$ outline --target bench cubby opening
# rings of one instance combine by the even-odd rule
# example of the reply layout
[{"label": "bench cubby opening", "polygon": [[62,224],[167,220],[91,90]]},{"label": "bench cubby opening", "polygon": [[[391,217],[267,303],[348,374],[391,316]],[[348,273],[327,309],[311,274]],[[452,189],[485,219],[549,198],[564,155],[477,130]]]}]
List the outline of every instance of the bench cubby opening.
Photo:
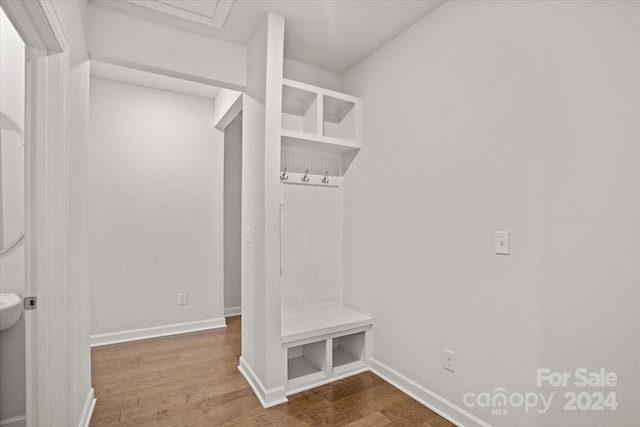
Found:
[{"label": "bench cubby opening", "polygon": [[333,347],[333,367],[336,368],[358,362],[364,361],[365,355],[365,332],[359,332],[354,334],[333,338],[332,349]]},{"label": "bench cubby opening", "polygon": [[326,340],[316,342],[287,348],[287,371],[288,381],[323,372],[326,364]]}]

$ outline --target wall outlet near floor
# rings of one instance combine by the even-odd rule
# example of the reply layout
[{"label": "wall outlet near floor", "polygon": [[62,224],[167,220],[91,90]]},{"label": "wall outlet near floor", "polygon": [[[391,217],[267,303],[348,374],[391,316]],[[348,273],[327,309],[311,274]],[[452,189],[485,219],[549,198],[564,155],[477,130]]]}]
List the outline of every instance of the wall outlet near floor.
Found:
[{"label": "wall outlet near floor", "polygon": [[444,357],[445,355],[444,364],[444,369],[449,371],[453,373],[455,372],[456,365],[455,358],[455,352],[445,349],[444,350]]},{"label": "wall outlet near floor", "polygon": [[178,294],[178,302],[179,306],[187,305],[188,301],[188,294],[186,293],[182,293]]}]

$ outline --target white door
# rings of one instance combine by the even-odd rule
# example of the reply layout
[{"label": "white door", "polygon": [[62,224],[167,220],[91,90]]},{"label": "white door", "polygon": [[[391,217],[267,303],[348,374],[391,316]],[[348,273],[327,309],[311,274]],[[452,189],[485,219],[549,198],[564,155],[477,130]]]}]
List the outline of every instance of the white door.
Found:
[{"label": "white door", "polygon": [[[67,191],[68,186],[67,169],[67,102],[66,80],[69,60],[68,45],[62,26],[50,0],[23,1],[19,0],[1,0],[2,9],[27,47],[23,51],[24,105],[23,124],[25,145],[24,150],[24,214],[25,238],[20,244],[24,255],[24,288],[20,296],[38,296],[38,310],[23,312],[25,353],[24,368],[26,372],[24,410],[12,426],[69,425],[67,396],[65,392],[69,374],[69,364],[65,353],[66,339],[65,306],[59,302],[66,299],[66,251]],[[46,292],[54,288],[57,292]]]}]

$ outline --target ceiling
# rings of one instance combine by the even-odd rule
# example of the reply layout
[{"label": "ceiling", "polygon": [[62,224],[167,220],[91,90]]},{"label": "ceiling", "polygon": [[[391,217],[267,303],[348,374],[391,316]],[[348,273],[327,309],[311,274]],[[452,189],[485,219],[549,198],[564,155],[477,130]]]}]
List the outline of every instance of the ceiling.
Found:
[{"label": "ceiling", "polygon": [[285,57],[339,73],[343,73],[408,27],[438,7],[445,0],[227,0],[93,0],[90,2],[150,20],[200,34],[246,45],[268,11],[284,17],[286,21],[285,42]]},{"label": "ceiling", "polygon": [[173,16],[217,29],[222,29],[234,0],[125,0],[128,2],[169,15]]}]

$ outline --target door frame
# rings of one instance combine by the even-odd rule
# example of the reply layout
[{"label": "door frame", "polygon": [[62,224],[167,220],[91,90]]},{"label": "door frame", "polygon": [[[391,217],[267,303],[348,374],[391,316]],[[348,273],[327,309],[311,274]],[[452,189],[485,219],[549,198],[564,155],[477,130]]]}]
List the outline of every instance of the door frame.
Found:
[{"label": "door frame", "polygon": [[25,197],[26,209],[25,228],[26,296],[38,296],[38,310],[25,312],[26,388],[26,426],[48,426],[68,417],[69,411],[64,392],[69,376],[69,367],[65,360],[65,351],[49,351],[53,348],[67,349],[66,322],[59,322],[65,314],[67,267],[68,152],[68,105],[67,76],[69,69],[69,43],[51,0],[22,1],[18,0],[0,0],[0,4],[26,45],[25,154]]}]

